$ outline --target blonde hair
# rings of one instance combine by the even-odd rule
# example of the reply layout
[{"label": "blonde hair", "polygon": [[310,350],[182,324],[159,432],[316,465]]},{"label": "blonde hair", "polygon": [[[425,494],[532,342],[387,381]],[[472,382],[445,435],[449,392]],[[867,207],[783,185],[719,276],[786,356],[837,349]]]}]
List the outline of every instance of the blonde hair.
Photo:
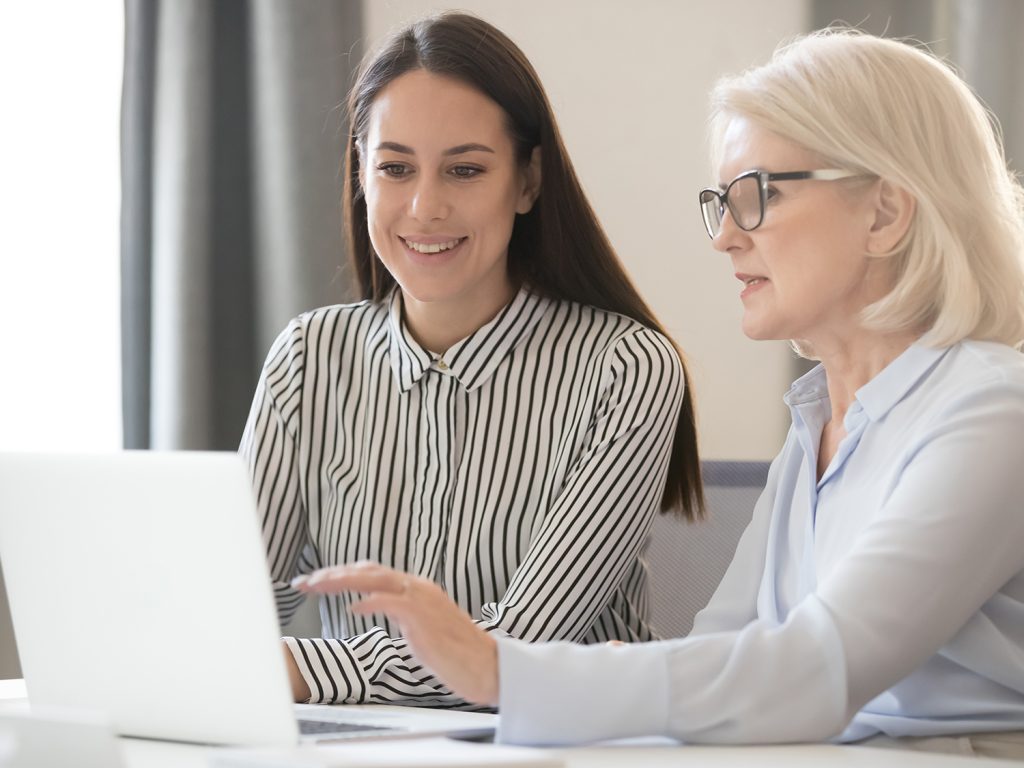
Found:
[{"label": "blonde hair", "polygon": [[[953,69],[919,47],[842,28],[828,28],[798,39],[778,49],[769,63],[720,81],[712,92],[712,152],[718,160],[722,133],[732,117],[741,116],[821,156],[831,166],[877,176],[909,191],[918,203],[909,230],[892,251],[879,257],[892,259],[896,283],[887,295],[864,309],[864,326],[885,331],[921,331],[921,343],[942,348],[969,337],[1018,345],[1024,337],[1024,189],[1007,167],[997,122]],[[794,347],[805,356],[814,356],[808,344],[795,340]]]}]

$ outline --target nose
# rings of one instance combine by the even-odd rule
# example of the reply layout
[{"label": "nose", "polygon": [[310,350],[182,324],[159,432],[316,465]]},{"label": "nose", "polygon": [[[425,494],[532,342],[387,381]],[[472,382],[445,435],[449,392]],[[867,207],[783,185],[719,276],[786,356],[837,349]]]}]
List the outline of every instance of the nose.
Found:
[{"label": "nose", "polygon": [[422,222],[441,220],[445,219],[450,211],[450,206],[443,183],[429,174],[423,173],[416,179],[412,197],[410,201],[410,215],[415,219]]},{"label": "nose", "polygon": [[722,218],[719,232],[712,240],[713,247],[719,252],[726,253],[744,248],[749,241],[749,233],[737,226],[730,211],[727,207]]}]

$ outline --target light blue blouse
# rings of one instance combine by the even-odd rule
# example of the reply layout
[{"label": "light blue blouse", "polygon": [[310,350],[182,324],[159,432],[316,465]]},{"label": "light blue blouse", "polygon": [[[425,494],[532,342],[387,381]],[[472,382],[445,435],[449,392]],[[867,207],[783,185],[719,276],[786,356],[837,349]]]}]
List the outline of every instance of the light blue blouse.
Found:
[{"label": "light blue blouse", "polygon": [[1024,355],[1002,344],[966,341],[943,350],[913,345],[857,392],[844,423],[847,434],[821,480],[816,480],[818,441],[831,412],[824,371],[820,366],[794,383],[785,398],[794,422],[728,572],[687,639],[618,647],[500,642],[502,741],[518,743],[570,743],[647,734],[664,734],[689,742],[734,743],[861,739],[872,735],[917,736],[1024,729]]}]

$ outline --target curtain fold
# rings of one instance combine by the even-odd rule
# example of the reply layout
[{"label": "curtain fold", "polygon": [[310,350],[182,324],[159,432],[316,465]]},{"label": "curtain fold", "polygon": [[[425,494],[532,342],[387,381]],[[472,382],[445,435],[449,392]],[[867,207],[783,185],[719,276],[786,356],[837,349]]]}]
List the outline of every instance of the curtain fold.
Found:
[{"label": "curtain fold", "polygon": [[126,0],[126,51],[122,125],[122,304],[124,443],[126,448],[229,449],[236,448],[262,360],[274,336],[292,315],[314,307],[346,300],[351,296],[344,265],[340,211],[342,157],[347,130],[341,105],[361,49],[362,13],[359,0],[317,1],[236,0],[212,3],[202,0]]},{"label": "curtain fold", "polygon": [[952,56],[966,79],[999,120],[1009,165],[1019,173],[1024,173],[1024,71],[1024,54],[1019,39],[1024,29],[1024,4],[1016,0],[961,0],[953,5],[944,4],[950,30]]},{"label": "curtain fold", "polygon": [[121,133],[121,179],[122,191],[120,231],[121,245],[121,319],[122,404],[124,443],[128,449],[149,446],[150,368],[150,302],[151,264],[148,256],[152,240],[151,192],[153,141],[153,101],[158,0],[151,3],[125,2],[125,67],[122,90]]}]

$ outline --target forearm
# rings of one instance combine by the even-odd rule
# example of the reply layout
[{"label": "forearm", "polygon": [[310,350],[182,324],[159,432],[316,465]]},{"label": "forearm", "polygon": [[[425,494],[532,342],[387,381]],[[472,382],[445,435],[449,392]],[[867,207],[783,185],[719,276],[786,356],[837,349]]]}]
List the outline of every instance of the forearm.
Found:
[{"label": "forearm", "polygon": [[743,630],[671,641],[619,646],[575,646],[563,643],[530,646],[509,641],[500,643],[500,739],[511,744],[577,744],[600,740],[657,734],[695,743],[768,743],[822,740],[839,733],[849,718],[841,643],[825,608],[810,599],[781,627],[757,621]]},{"label": "forearm", "polygon": [[667,733],[667,683],[663,643],[581,646],[568,643],[529,644],[509,639],[498,643],[500,693],[499,706],[500,718],[498,740],[507,743],[542,745],[580,744],[598,740]]}]

